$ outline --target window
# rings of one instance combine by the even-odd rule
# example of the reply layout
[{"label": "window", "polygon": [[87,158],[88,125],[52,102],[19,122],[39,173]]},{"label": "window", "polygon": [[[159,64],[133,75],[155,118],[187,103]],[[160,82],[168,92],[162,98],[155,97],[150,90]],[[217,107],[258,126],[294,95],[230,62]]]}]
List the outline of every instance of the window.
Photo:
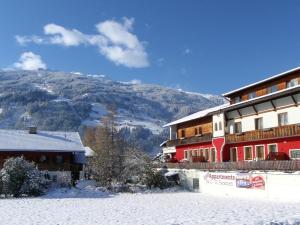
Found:
[{"label": "window", "polygon": [[198,129],[196,127],[194,130],[194,134],[197,135],[198,135]]},{"label": "window", "polygon": [[218,131],[218,123],[214,123],[214,130],[217,131]]},{"label": "window", "polygon": [[263,129],[263,118],[256,118],[255,121],[255,128],[256,130],[261,129]]},{"label": "window", "polygon": [[219,130],[220,130],[224,129],[222,127],[222,123],[223,122],[219,121]]},{"label": "window", "polygon": [[188,159],[188,151],[186,149],[184,152],[184,159]]},{"label": "window", "polygon": [[238,96],[233,99],[233,103],[237,103],[241,102],[241,98],[242,97]]},{"label": "window", "polygon": [[253,160],[252,149],[252,147],[251,146],[247,146],[245,147],[244,148],[244,160]]},{"label": "window", "polygon": [[242,126],[241,122],[237,122],[235,123],[234,124],[234,132],[237,133],[242,133]]},{"label": "window", "polygon": [[256,92],[252,92],[248,94],[248,99],[252,99],[256,97]]},{"label": "window", "polygon": [[216,152],[215,148],[211,148],[211,153],[210,158],[211,162],[216,162]]},{"label": "window", "polygon": [[273,86],[267,88],[267,94],[268,94],[278,91],[278,89],[277,85],[273,85]]},{"label": "window", "polygon": [[205,154],[205,158],[208,162],[209,158],[209,149],[207,148],[204,150]]},{"label": "window", "polygon": [[279,113],[278,116],[278,124],[279,126],[283,126],[288,124],[288,116],[287,112],[283,113]]},{"label": "window", "polygon": [[201,149],[198,151],[200,152],[200,156],[204,156],[204,151],[205,150]]},{"label": "window", "polygon": [[198,133],[201,134],[202,134],[202,127],[199,127],[198,130],[199,130]]},{"label": "window", "polygon": [[237,148],[235,147],[231,148],[230,149],[230,161],[234,162],[237,161],[238,161]]},{"label": "window", "polygon": [[192,156],[197,156],[198,154],[198,150],[196,149],[192,151]]},{"label": "window", "polygon": [[184,138],[185,136],[185,130],[183,128],[181,131],[181,137]]},{"label": "window", "polygon": [[56,161],[54,161],[58,164],[62,164],[64,161],[64,159],[62,155],[57,155],[56,157]]},{"label": "window", "polygon": [[43,163],[47,162],[47,158],[46,155],[42,155],[39,160],[42,164]]},{"label": "window", "polygon": [[290,150],[290,158],[293,159],[300,159],[300,149],[292,149],[294,150]]},{"label": "window", "polygon": [[254,147],[256,148],[256,159],[259,160],[264,160],[265,158],[265,152],[264,145],[262,145]]},{"label": "window", "polygon": [[277,144],[269,144],[268,147],[268,152],[271,153],[276,153],[278,151],[277,146]]},{"label": "window", "polygon": [[293,78],[295,79],[291,79],[291,80],[287,82],[287,88],[293,87],[298,85],[298,78]]}]

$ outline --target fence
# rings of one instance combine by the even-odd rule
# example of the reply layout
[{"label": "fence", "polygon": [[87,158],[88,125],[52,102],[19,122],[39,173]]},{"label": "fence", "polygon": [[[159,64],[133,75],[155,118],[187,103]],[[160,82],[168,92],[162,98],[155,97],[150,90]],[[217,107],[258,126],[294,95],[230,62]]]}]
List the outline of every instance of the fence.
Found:
[{"label": "fence", "polygon": [[261,170],[265,171],[267,170],[290,171],[295,171],[299,170],[300,172],[300,160],[289,160],[283,161],[275,160],[273,161],[251,161],[229,162],[218,162],[214,163],[204,162],[199,162],[191,163],[193,162],[181,163],[174,163],[158,164],[157,167],[161,167],[166,166],[169,168],[186,169],[197,169],[213,171],[219,171],[242,170]]}]

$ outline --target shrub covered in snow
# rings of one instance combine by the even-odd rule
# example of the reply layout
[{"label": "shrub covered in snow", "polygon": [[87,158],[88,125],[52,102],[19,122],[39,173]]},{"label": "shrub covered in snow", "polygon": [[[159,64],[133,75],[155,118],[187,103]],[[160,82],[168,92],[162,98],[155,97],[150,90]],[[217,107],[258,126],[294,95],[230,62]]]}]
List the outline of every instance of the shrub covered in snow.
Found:
[{"label": "shrub covered in snow", "polygon": [[164,189],[170,186],[170,185],[166,178],[162,172],[163,171],[159,171],[153,168],[148,168],[145,174],[144,181],[148,188],[157,188]]},{"label": "shrub covered in snow", "polygon": [[2,192],[6,195],[11,195],[17,197],[22,195],[33,196],[37,196],[42,194],[45,188],[46,183],[46,179],[44,177],[43,173],[39,171],[33,163],[27,161],[22,157],[17,157],[15,158],[10,158],[5,161],[3,168],[0,172],[2,184]]}]

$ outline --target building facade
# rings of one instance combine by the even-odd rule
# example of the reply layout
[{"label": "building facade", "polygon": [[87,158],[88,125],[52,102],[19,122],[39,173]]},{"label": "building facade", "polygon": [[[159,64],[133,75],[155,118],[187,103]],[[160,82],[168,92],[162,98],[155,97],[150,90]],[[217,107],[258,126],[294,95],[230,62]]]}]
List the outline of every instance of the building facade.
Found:
[{"label": "building facade", "polygon": [[26,160],[34,162],[40,170],[46,171],[55,180],[60,179],[60,177],[70,180],[68,181],[79,179],[80,173],[83,169],[83,166],[85,162],[85,150],[78,132],[61,132],[39,131],[34,127],[32,127],[28,130],[4,130],[0,129],[0,168],[2,168],[5,160],[12,157],[23,156]]},{"label": "building facade", "polygon": [[296,68],[285,72],[247,86],[229,92],[222,95],[228,100],[228,103],[223,105],[198,112],[165,125],[170,129],[170,139],[162,144],[164,154],[172,161],[191,161],[195,162],[200,161],[218,162],[235,161],[269,160],[276,159],[300,159],[300,78],[300,68]]}]

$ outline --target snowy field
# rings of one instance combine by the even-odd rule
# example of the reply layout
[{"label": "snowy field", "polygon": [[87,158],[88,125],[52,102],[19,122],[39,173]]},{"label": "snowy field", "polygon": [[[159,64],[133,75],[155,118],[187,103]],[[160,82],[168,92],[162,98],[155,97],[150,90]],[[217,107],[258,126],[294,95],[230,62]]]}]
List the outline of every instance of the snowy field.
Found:
[{"label": "snowy field", "polygon": [[129,225],[156,224],[162,225],[205,224],[268,224],[272,225],[279,224],[283,225],[290,224],[300,224],[300,202],[288,202],[265,200],[246,199],[226,197],[220,197],[210,196],[198,193],[183,192],[167,193],[125,194],[112,195],[98,191],[78,191],[74,189],[66,192],[62,191],[57,191],[40,198],[4,199],[0,200],[0,224],[27,225],[43,224],[54,225],[70,224],[71,225],[84,225],[99,224],[108,225],[115,224]]}]

